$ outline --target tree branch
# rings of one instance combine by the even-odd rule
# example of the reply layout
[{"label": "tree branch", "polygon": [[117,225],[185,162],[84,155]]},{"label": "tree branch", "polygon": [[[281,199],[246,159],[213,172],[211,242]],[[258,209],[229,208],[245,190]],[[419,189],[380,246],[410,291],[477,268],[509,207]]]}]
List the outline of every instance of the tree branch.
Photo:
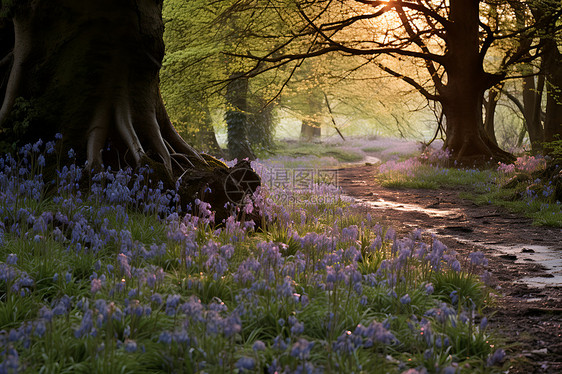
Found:
[{"label": "tree branch", "polygon": [[437,101],[441,102],[441,96],[430,93],[427,89],[410,77],[405,76],[401,74],[378,62],[374,62],[378,67],[389,74],[402,80],[413,87],[425,97],[429,100]]},{"label": "tree branch", "polygon": [[375,7],[383,6],[390,7],[403,7],[418,11],[423,14],[430,16],[446,28],[453,24],[449,20],[442,16],[436,11],[421,4],[416,2],[399,0],[382,1],[378,0],[355,0],[356,2],[368,5]]}]

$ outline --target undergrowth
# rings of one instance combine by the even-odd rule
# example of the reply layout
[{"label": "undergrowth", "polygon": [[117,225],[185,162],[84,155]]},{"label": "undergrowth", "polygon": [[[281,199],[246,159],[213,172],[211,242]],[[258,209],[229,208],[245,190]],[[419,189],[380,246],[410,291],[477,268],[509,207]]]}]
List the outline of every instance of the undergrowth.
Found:
[{"label": "undergrowth", "polygon": [[[314,184],[304,189],[264,186],[242,206],[232,206],[232,217],[216,223],[210,205],[197,199],[192,210],[184,210],[175,192],[149,182],[150,169],[105,171],[93,177],[88,192],[79,188],[85,170],[72,162],[74,154],[59,155],[62,164],[54,180],[43,180],[44,157],[57,151],[56,143],[37,143],[0,160],[0,373],[59,373],[261,372],[478,373],[500,373],[505,353],[486,324],[487,287],[478,278],[487,265],[480,251],[463,258],[440,242],[437,237],[416,230],[403,239],[348,202],[333,185]],[[256,211],[260,219],[246,219]]]}]

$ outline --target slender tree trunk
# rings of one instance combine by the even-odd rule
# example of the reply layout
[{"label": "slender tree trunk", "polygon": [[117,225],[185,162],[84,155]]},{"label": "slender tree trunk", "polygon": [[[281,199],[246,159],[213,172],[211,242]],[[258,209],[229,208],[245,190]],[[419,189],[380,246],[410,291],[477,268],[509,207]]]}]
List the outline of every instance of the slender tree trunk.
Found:
[{"label": "slender tree trunk", "polygon": [[309,141],[313,139],[319,139],[321,136],[321,124],[318,119],[322,107],[322,103],[314,90],[307,95],[307,99],[308,109],[302,121],[301,128],[301,133],[300,135],[303,140]]},{"label": "slender tree trunk", "polygon": [[[527,64],[520,64],[519,71],[523,77],[523,109],[522,113],[524,117],[525,124],[533,152],[537,152],[541,150],[544,139],[544,132],[541,119],[542,106],[542,94],[544,83],[544,74],[539,75],[538,79],[535,83],[534,71],[533,67]],[[521,29],[525,27],[527,15],[525,14],[526,10],[525,4],[518,2],[510,2],[511,7],[515,10],[516,19],[518,28]],[[520,49],[526,49],[531,45],[532,41],[530,37],[522,32],[519,38]]]},{"label": "slender tree trunk", "polygon": [[496,147],[498,144],[497,139],[495,133],[495,114],[498,102],[500,98],[503,84],[498,84],[500,85],[495,86],[488,90],[488,99],[485,105],[485,112],[484,129],[488,137],[493,143]]},{"label": "slender tree trunk", "polygon": [[544,138],[546,142],[555,140],[562,135],[562,55],[559,50],[555,40],[550,39],[545,45],[543,54],[544,62],[544,69],[547,79],[546,87],[547,89],[546,115],[544,127]]},{"label": "slender tree trunk", "polygon": [[[544,75],[541,74],[535,83],[535,77],[530,76],[523,78],[523,106],[524,110],[523,114],[532,149],[535,153],[542,149],[542,143],[544,140],[544,130],[542,126],[541,115],[542,110],[541,106],[542,98],[542,92],[544,84]],[[525,70],[526,74],[532,74],[532,72]]]},{"label": "slender tree trunk", "polygon": [[234,159],[235,158],[239,160],[246,159],[256,159],[249,142],[247,133],[248,129],[248,115],[249,111],[248,104],[248,79],[239,73],[235,73],[230,76],[231,80],[227,87],[226,99],[229,105],[225,117],[227,125],[228,146],[229,156]]},{"label": "slender tree trunk", "polygon": [[14,28],[10,18],[0,18],[0,103],[3,102],[12,65],[13,59],[14,35]]},{"label": "slender tree trunk", "polygon": [[484,72],[479,50],[479,1],[469,0],[451,0],[450,11],[450,22],[448,36],[448,49],[445,55],[445,65],[447,73],[447,83],[440,90],[444,115],[446,120],[446,139],[445,146],[451,150],[453,156],[456,160],[466,164],[487,162],[491,159],[504,161],[512,159],[511,155],[501,150],[489,137],[484,130],[482,124],[482,99],[486,90],[499,82],[500,78]]}]

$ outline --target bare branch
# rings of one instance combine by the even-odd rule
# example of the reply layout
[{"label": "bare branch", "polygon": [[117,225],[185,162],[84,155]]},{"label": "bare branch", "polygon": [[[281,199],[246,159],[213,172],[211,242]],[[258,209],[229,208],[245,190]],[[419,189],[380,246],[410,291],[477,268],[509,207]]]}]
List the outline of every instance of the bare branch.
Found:
[{"label": "bare branch", "polygon": [[437,101],[441,101],[441,96],[434,94],[430,93],[427,89],[410,77],[405,76],[386,66],[378,62],[374,62],[379,68],[391,75],[402,80],[413,87],[425,97],[429,100]]},{"label": "bare branch", "polygon": [[410,1],[394,0],[387,1],[373,0],[354,0],[357,2],[375,7],[383,6],[390,7],[402,7],[407,8],[418,11],[423,14],[430,16],[446,28],[451,25],[451,21],[450,21],[442,16],[436,11],[419,3],[414,2]]}]

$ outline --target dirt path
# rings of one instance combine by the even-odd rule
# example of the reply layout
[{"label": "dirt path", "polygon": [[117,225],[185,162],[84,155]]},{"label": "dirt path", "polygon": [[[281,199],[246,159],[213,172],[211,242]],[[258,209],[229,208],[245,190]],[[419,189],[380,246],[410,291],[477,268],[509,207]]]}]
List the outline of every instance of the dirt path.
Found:
[{"label": "dirt path", "polygon": [[470,201],[458,198],[460,190],[417,190],[413,189],[395,190],[387,189],[375,184],[373,178],[378,168],[372,166],[354,166],[339,169],[338,180],[345,193],[365,203],[366,208],[373,211],[372,215],[380,218],[399,233],[405,235],[418,227],[425,232],[434,233],[450,248],[464,255],[477,250],[483,251],[489,259],[489,270],[492,275],[492,283],[499,297],[490,320],[492,327],[506,339],[510,361],[509,373],[562,373],[562,273],[562,230],[558,228],[535,227],[531,225],[531,220],[494,206],[478,206]]}]

